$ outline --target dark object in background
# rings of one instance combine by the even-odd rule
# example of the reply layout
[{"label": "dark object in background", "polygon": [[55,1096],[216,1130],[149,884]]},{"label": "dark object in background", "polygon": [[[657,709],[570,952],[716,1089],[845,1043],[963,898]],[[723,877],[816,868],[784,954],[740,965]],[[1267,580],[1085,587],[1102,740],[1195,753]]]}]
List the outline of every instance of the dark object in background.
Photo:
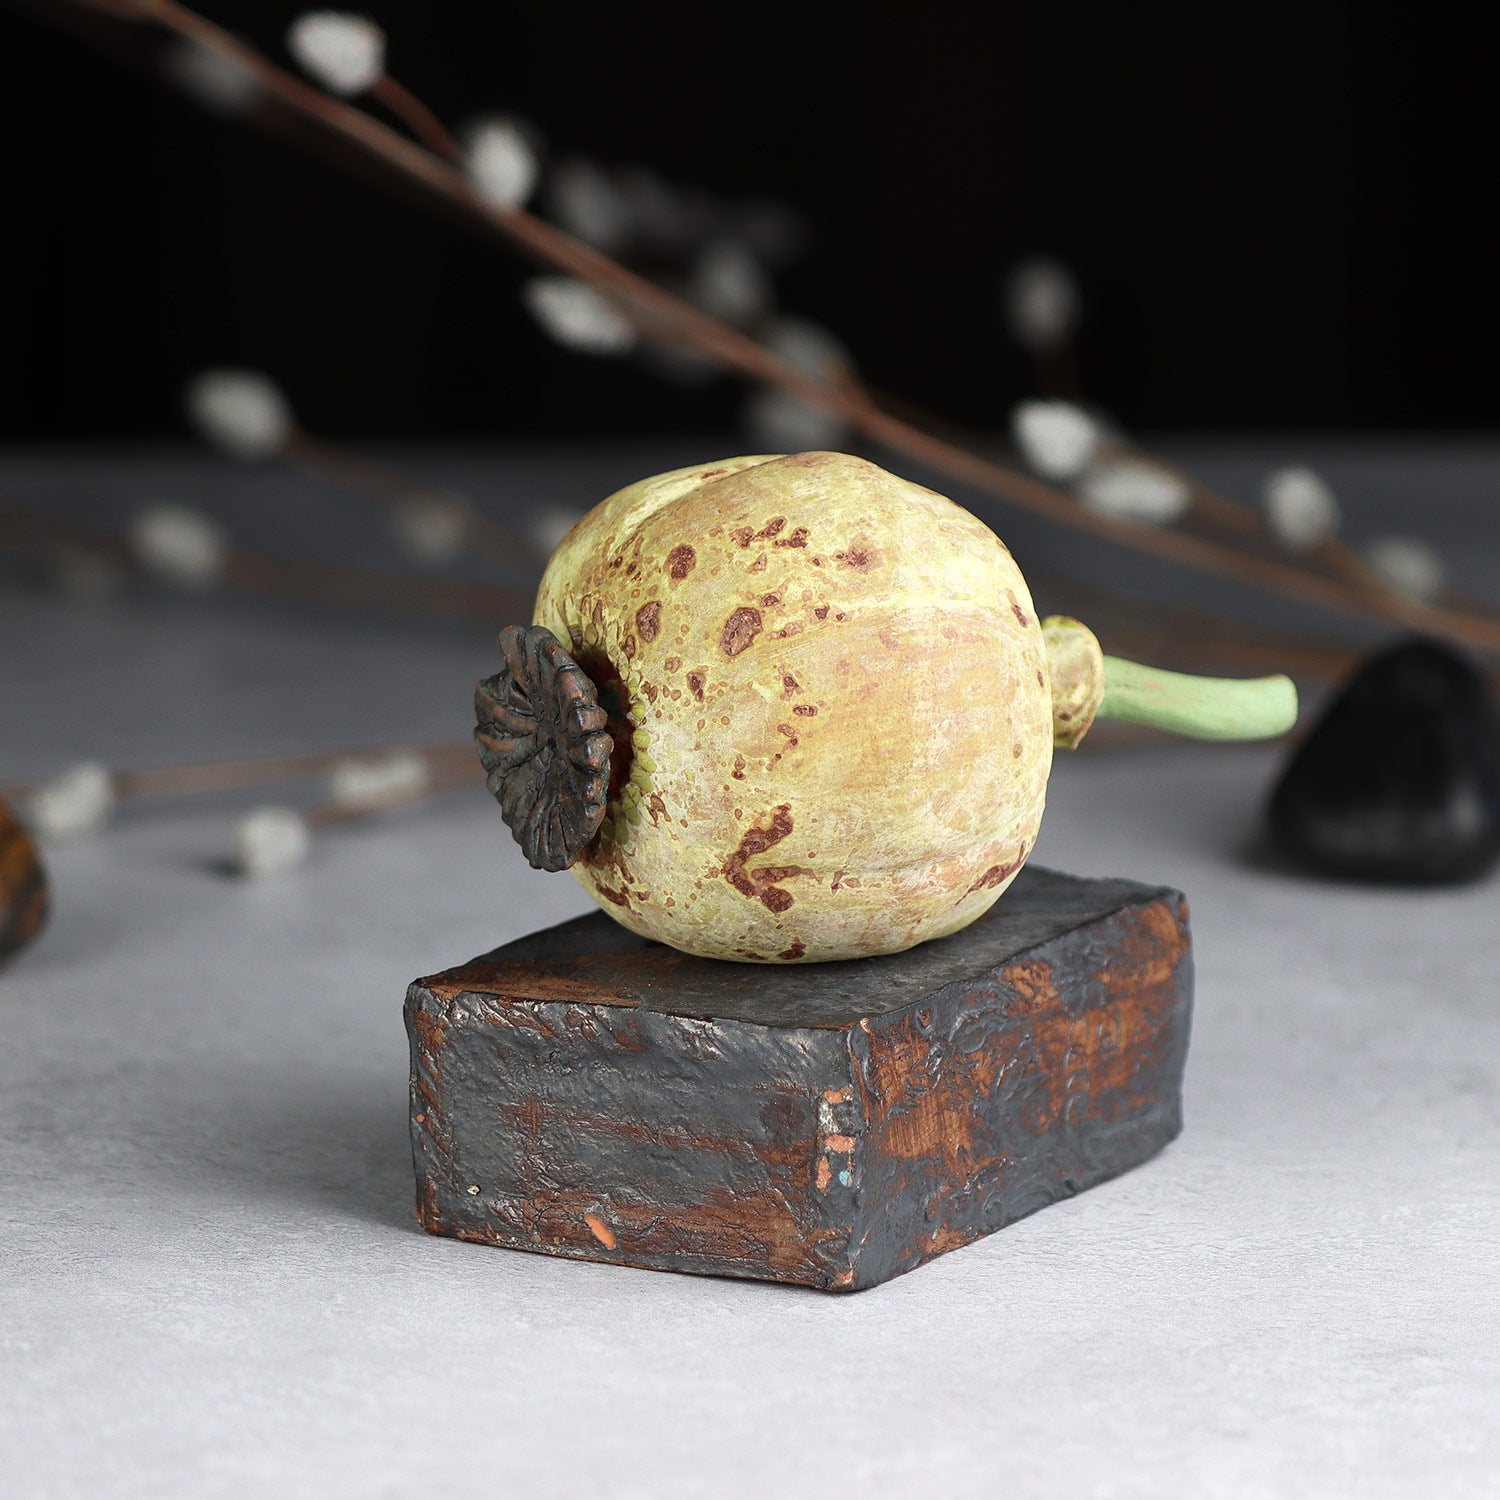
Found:
[{"label": "dark object in background", "polygon": [[32,940],[44,925],[50,904],[48,879],[35,845],[6,802],[0,799],[0,964]]},{"label": "dark object in background", "polygon": [[[753,13],[694,0],[521,6],[461,0],[385,0],[370,9],[388,33],[393,70],[451,125],[495,109],[535,119],[559,156],[598,155],[611,167],[642,163],[722,199],[783,199],[812,221],[814,253],[781,284],[787,309],[832,326],[873,383],[960,423],[994,427],[1006,400],[1031,393],[1031,360],[998,329],[999,276],[1022,256],[1057,255],[1078,275],[1085,296],[1078,351],[1083,391],[1133,428],[1490,427],[1494,413],[1488,342],[1473,331],[1500,323],[1500,290],[1474,160],[1491,131],[1492,50],[1479,43],[1481,9],[1303,0],[1249,26],[1238,7],[1157,4],[1079,8],[1046,4],[757,4]],[[150,83],[47,23],[49,15],[83,8],[33,0],[0,8],[0,139],[6,140],[7,282],[7,358],[0,362],[0,431],[19,439],[181,436],[180,386],[197,368],[228,363],[268,369],[285,383],[308,427],[330,435],[532,437],[542,434],[723,432],[741,402],[733,381],[685,392],[622,362],[588,360],[550,345],[519,305],[525,263]],[[196,7],[284,60],[285,29],[310,0],[207,0]],[[797,75],[794,57],[833,60],[789,109],[736,106]]]},{"label": "dark object in background", "polygon": [[1322,870],[1366,879],[1413,883],[1461,882],[1485,874],[1500,855],[1500,737],[1495,706],[1484,677],[1469,659],[1440,642],[1419,638],[1398,644],[1369,660],[1332,702],[1286,768],[1272,796],[1268,816],[1273,836],[1283,850]]},{"label": "dark object in background", "polygon": [[955,935],[898,954],[844,962],[766,967],[693,957],[634,935],[599,912],[538,933],[410,987],[405,1008],[412,1055],[411,1116],[419,1220],[431,1232],[489,1244],[651,1268],[796,1282],[831,1291],[867,1288],[1146,1161],[1179,1133],[1193,970],[1184,898],[1176,890],[1026,869],[992,910]]}]

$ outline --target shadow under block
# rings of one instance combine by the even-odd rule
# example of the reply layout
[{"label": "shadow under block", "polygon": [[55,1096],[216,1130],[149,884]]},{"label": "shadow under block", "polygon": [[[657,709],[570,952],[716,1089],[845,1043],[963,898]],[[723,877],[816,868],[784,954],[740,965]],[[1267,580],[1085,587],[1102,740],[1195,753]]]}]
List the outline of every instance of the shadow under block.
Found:
[{"label": "shadow under block", "polygon": [[500,1246],[666,1270],[772,1279],[839,1291],[870,1287],[1145,1161],[1177,1135],[1191,1011],[1192,970],[1185,898],[1170,889],[1027,869],[991,911],[959,934],[889,957],[816,965],[758,966],[697,959],[633,935],[599,912],[535,934],[410,986],[405,1009],[412,1054],[411,1117],[420,1222],[431,1232]]}]

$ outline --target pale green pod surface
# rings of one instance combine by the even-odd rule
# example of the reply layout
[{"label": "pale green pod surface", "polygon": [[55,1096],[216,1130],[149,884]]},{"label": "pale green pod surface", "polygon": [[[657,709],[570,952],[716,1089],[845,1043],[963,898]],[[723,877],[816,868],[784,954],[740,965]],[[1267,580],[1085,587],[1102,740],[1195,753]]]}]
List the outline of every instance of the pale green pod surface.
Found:
[{"label": "pale green pod surface", "polygon": [[548,566],[535,612],[599,685],[617,745],[630,745],[604,828],[573,872],[606,911],[629,928],[698,955],[766,962],[814,961],[894,952],[962,928],[997,900],[1031,852],[1040,822],[1052,752],[1051,700],[1043,638],[1026,584],[1010,554],[988,528],[950,500],[846,454],[736,458],[641,481],[605,501],[574,528]]},{"label": "pale green pod surface", "polygon": [[1105,656],[1088,627],[1061,616],[1039,623],[1024,578],[1002,542],[980,521],[942,496],[849,455],[815,452],[731,459],[644,479],[610,497],[575,525],[549,562],[534,615],[597,690],[611,745],[607,792],[602,762],[589,761],[603,824],[585,826],[571,870],[604,910],[631,930],[701,956],[757,962],[808,962],[892,953],[963,928],[999,899],[1036,845],[1054,746],[1075,746],[1097,716],[1132,719],[1206,737],[1243,738],[1279,733],[1295,718],[1295,693],[1285,678],[1230,684],[1155,671]]}]

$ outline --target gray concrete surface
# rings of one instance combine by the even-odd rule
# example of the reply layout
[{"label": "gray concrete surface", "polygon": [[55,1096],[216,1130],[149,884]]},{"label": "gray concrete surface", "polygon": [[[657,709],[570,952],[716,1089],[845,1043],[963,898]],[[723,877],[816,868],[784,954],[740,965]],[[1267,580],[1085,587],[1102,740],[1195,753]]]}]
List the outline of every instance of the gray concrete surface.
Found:
[{"label": "gray concrete surface", "polygon": [[[58,904],[50,931],[0,976],[0,1487],[11,1496],[687,1496],[1490,1497],[1500,1490],[1500,932],[1496,882],[1455,892],[1370,890],[1286,877],[1254,855],[1256,815],[1280,751],[1189,747],[1078,760],[1059,766],[1037,859],[1063,869],[1171,882],[1190,894],[1199,988],[1182,1138],[1147,1166],[857,1298],[549,1260],[425,1237],[413,1219],[400,1004],[407,980],[587,907],[571,878],[529,872],[481,791],[320,839],[307,868],[274,882],[239,883],[218,866],[245,798],[135,806],[96,839],[48,850]],[[471,682],[491,665],[486,630],[138,594],[102,608],[77,608],[11,577],[0,600],[0,777],[27,775],[88,755],[122,764],[466,734]],[[37,458],[0,461],[0,484],[105,515],[148,493],[296,510],[275,473]],[[579,468],[468,459],[491,493],[588,493],[646,472],[634,456],[604,455]],[[1409,459],[1407,474],[1440,531],[1478,512],[1441,477],[1454,463]],[[1471,521],[1467,578],[1493,582],[1496,545]],[[1205,456],[1229,470],[1252,459],[1226,449]]]}]

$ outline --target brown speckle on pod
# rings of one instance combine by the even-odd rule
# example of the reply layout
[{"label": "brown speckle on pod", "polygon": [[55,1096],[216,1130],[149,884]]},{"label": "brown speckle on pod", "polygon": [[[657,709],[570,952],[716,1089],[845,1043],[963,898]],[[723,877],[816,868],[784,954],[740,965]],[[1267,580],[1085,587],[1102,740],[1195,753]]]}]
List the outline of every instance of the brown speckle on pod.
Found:
[{"label": "brown speckle on pod", "polygon": [[879,566],[880,560],[874,549],[864,544],[855,544],[844,550],[834,554],[835,561],[860,573],[867,573]]},{"label": "brown speckle on pod", "polygon": [[748,868],[748,860],[768,850],[791,834],[794,827],[790,804],[783,803],[771,812],[766,826],[753,825],[745,831],[736,850],[725,860],[723,876],[733,888],[748,897],[759,900],[768,910],[780,914],[795,904],[793,894],[781,888],[781,882],[810,872],[798,866]]},{"label": "brown speckle on pod", "polygon": [[728,657],[733,658],[749,647],[761,632],[763,627],[762,617],[758,609],[742,607],[734,610],[727,619],[721,633],[720,649]]}]

